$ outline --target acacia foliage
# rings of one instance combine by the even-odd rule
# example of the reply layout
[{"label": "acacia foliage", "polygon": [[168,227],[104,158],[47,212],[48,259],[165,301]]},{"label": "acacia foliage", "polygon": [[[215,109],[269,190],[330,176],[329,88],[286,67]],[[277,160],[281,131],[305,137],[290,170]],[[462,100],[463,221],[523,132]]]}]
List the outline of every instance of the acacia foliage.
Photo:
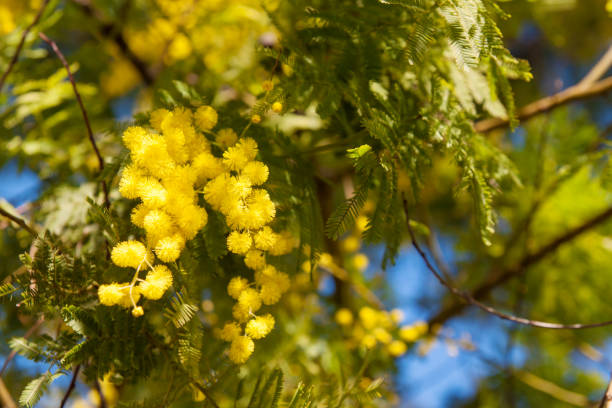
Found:
[{"label": "acacia foliage", "polygon": [[[495,0],[399,0],[256,2],[184,2],[192,8],[160,2],[49,2],[4,89],[2,117],[3,163],[13,158],[37,172],[44,185],[42,195],[26,216],[35,223],[39,235],[34,240],[24,231],[3,230],[7,263],[1,266],[5,283],[0,287],[11,335],[17,318],[43,319],[57,332],[12,338],[9,347],[31,360],[48,364],[49,370],[23,387],[20,403],[32,407],[53,380],[80,366],[86,385],[104,379],[120,394],[119,406],[189,405],[205,396],[208,404],[274,407],[282,401],[291,406],[393,405],[393,359],[382,346],[369,351],[332,318],[342,306],[358,312],[380,285],[366,277],[339,241],[348,235],[385,249],[380,267],[392,265],[408,236],[408,221],[426,239],[432,213],[443,221],[432,225],[457,240],[457,250],[472,256],[463,262],[459,282],[477,287],[500,264],[520,262],[524,249],[535,249],[609,205],[609,169],[596,132],[584,118],[577,122],[562,111],[547,121],[532,123],[523,147],[497,141],[474,132],[473,121],[488,117],[508,118],[514,126],[516,110],[510,80],[530,80],[528,64],[513,57],[504,45],[498,22],[508,17]],[[251,273],[225,245],[228,231],[222,216],[209,210],[208,225],[190,242],[178,262],[172,265],[174,287],[160,302],[148,302],[145,316],[137,319],[121,308],[101,306],[95,293],[99,285],[119,278],[124,272],[109,260],[108,250],[119,241],[145,235],[128,217],[135,203],[116,193],[120,172],[130,161],[120,137],[127,126],[146,124],[152,108],[194,107],[212,103],[219,113],[219,128],[247,129],[259,145],[261,160],[271,168],[267,186],[277,207],[276,226],[290,232],[299,244],[291,254],[274,259],[274,265],[304,285],[295,285],[282,306],[274,309],[278,328],[258,344],[253,357],[243,367],[230,363],[223,353],[226,345],[212,334],[232,313],[226,286],[231,278]],[[596,320],[604,305],[595,305],[590,292],[581,296],[591,307],[578,310],[565,303],[557,285],[537,285],[536,270],[552,265],[536,265],[529,311],[546,316],[551,310],[581,320]],[[35,39],[38,29],[55,39],[70,61],[106,166],[100,172],[65,70],[50,49]],[[599,235],[589,235],[554,258],[574,264],[581,255],[589,259],[581,277],[595,279],[591,272],[606,263]],[[2,40],[5,70],[23,32],[16,28]],[[315,287],[330,272],[335,278],[335,297],[318,296]],[[136,102],[139,112],[125,121],[116,118],[124,102]],[[25,10],[14,18],[22,29],[34,14]],[[569,205],[577,191],[589,196],[579,206]],[[102,182],[110,187],[110,208],[104,205]],[[274,101],[282,103],[282,115],[270,113]],[[99,46],[108,49],[105,63],[100,63]],[[275,87],[265,92],[261,84],[271,78]],[[562,353],[537,336],[551,354]],[[249,125],[253,114],[264,118],[263,123]],[[167,53],[154,49],[161,42]],[[500,214],[506,224],[498,228]]]}]

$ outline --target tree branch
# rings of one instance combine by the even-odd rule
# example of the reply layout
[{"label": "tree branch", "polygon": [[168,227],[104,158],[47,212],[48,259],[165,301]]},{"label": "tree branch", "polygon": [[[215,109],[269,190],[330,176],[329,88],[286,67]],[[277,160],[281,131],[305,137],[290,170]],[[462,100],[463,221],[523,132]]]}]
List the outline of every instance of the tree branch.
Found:
[{"label": "tree branch", "polygon": [[[612,217],[612,206],[578,226],[570,230],[552,241],[535,252],[527,254],[514,266],[505,269],[498,273],[471,292],[470,297],[477,299],[481,299],[485,297],[494,289],[512,278],[521,274],[528,267],[538,262],[564,244],[572,240],[583,233],[601,224]],[[456,303],[444,309],[429,320],[430,325],[440,324],[452,317],[460,313],[467,305],[462,303]]]},{"label": "tree branch", "polygon": [[[59,49],[56,43],[48,38],[44,33],[40,32],[39,37],[49,45],[63,64],[66,70],[83,117],[87,130],[89,139],[92,146],[97,157],[100,172],[104,169],[104,161],[101,155],[95,140],[89,119],[80,95],[79,93],[68,63],[66,59]],[[107,209],[110,205],[110,204],[106,182],[102,179],[101,183],[104,195],[104,202]]]},{"label": "tree branch", "polygon": [[612,377],[609,382],[607,387],[598,407],[599,408],[612,408]]},{"label": "tree branch", "polygon": [[[582,100],[602,95],[612,90],[612,77],[608,77],[587,87],[583,87],[578,84],[564,90],[558,93],[531,103],[520,109],[517,114],[517,119],[523,121],[539,114],[547,112],[562,105],[578,100]],[[474,128],[477,132],[484,133],[500,128],[506,127],[510,124],[508,119],[494,118],[490,118],[479,121],[474,124]]]},{"label": "tree branch", "polygon": [[5,408],[18,408],[18,407],[15,401],[6,386],[3,380],[0,377],[0,398],[1,406]]},{"label": "tree branch", "polygon": [[[612,45],[581,81],[574,85],[556,94],[541,99],[525,106],[517,112],[517,120],[525,120],[541,113],[547,112],[557,107],[577,100],[581,100],[599,96],[612,90],[612,77],[608,77],[602,80],[598,80],[612,67]],[[500,128],[507,127],[510,123],[509,119],[494,118],[490,118],[479,121],[474,124],[474,129],[478,132],[485,133]]]},{"label": "tree branch", "polygon": [[74,371],[71,381],[67,390],[64,396],[61,401],[60,408],[64,408],[66,403],[75,387],[77,378],[81,367],[80,363],[79,365],[77,365]]},{"label": "tree branch", "polygon": [[33,237],[37,237],[38,233],[31,227],[27,225],[25,221],[11,214],[2,208],[0,206],[0,215],[1,215],[7,218],[21,227],[30,233]]},{"label": "tree branch", "polygon": [[409,213],[407,201],[404,198],[404,209],[408,219],[407,226],[411,239],[413,245],[416,250],[425,263],[427,267],[437,280],[453,294],[470,304],[479,308],[484,311],[501,319],[529,326],[541,328],[561,330],[562,329],[570,329],[574,330],[600,327],[612,325],[612,320],[608,321],[586,324],[579,323],[567,324],[563,324],[534,320],[516,316],[502,312],[475,299],[472,295],[457,288],[450,283],[446,281],[431,263],[429,259],[418,243],[410,224],[408,215]]},{"label": "tree branch", "polygon": [[9,63],[7,68],[0,79],[0,91],[1,91],[6,80],[6,79],[14,67],[17,61],[20,54],[26,38],[29,33],[33,27],[37,24],[50,0],[45,0],[36,15],[34,19],[28,27],[23,32],[14,54]]}]

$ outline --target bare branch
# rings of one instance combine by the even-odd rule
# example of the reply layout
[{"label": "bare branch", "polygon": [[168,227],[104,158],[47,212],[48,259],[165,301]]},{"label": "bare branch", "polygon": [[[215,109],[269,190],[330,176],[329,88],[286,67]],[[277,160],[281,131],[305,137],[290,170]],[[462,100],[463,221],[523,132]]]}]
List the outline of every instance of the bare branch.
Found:
[{"label": "bare branch", "polygon": [[[610,207],[580,225],[560,236],[533,253],[527,254],[514,266],[505,269],[494,275],[488,280],[472,291],[470,296],[476,299],[484,299],[494,289],[514,277],[518,276],[524,272],[526,268],[538,262],[564,244],[572,240],[583,233],[603,223],[612,217],[612,207]],[[444,309],[430,319],[429,324],[439,324],[460,313],[467,305],[463,303],[456,303]]]},{"label": "bare branch", "polygon": [[[56,43],[48,38],[44,33],[40,32],[39,37],[49,45],[63,64],[66,70],[82,114],[87,130],[89,139],[92,146],[97,157],[100,172],[104,169],[104,161],[101,155],[95,140],[89,119],[80,95],[79,93],[68,63],[66,59],[59,49]],[[107,208],[110,206],[108,195],[108,189],[104,180],[102,180],[101,183],[104,195],[104,201]]]},{"label": "bare branch", "polygon": [[586,87],[591,85],[597,81],[603,76],[605,75],[612,65],[612,47],[611,45],[604,54],[585,76],[577,85],[580,86]]},{"label": "bare branch", "polygon": [[11,214],[2,208],[0,206],[0,215],[1,215],[7,218],[21,227],[30,233],[33,237],[37,237],[38,233],[23,220]]},{"label": "bare branch", "polygon": [[[547,112],[562,105],[578,100],[582,100],[602,95],[612,90],[612,76],[592,84],[587,87],[577,84],[558,93],[541,99],[531,103],[520,109],[517,114],[517,119],[521,120],[525,120],[539,114]],[[494,118],[490,118],[479,121],[474,124],[474,128],[477,132],[484,133],[500,128],[506,127],[510,124],[508,119]]]},{"label": "bare branch", "polygon": [[600,403],[597,408],[612,408],[612,376],[607,387]]},{"label": "bare branch", "polygon": [[18,406],[7,388],[3,380],[0,377],[0,398],[1,406],[5,408],[18,408]]},{"label": "bare branch", "polygon": [[37,24],[50,0],[45,0],[36,15],[34,19],[27,28],[23,32],[14,54],[9,63],[7,68],[0,79],[0,91],[1,91],[6,80],[6,79],[14,67],[17,61],[20,54],[26,38],[29,33],[33,27]]},{"label": "bare branch", "polygon": [[[473,305],[488,313],[493,315],[501,319],[529,326],[541,328],[562,330],[560,329],[570,329],[574,330],[600,327],[612,325],[612,320],[602,322],[586,324],[579,323],[571,324],[561,324],[535,320],[520,317],[505,313],[498,310],[477,300],[467,292],[462,291],[446,281],[431,263],[429,259],[418,243],[408,220],[407,226],[411,239],[413,245],[416,250],[425,263],[427,267],[437,280],[452,293],[465,301],[469,304]],[[404,199],[404,208],[407,218],[409,213],[408,204]]]},{"label": "bare branch", "polygon": [[60,408],[64,408],[66,403],[75,387],[77,378],[81,367],[80,363],[79,365],[77,365],[74,371],[71,381],[67,390],[64,396],[61,401]]}]

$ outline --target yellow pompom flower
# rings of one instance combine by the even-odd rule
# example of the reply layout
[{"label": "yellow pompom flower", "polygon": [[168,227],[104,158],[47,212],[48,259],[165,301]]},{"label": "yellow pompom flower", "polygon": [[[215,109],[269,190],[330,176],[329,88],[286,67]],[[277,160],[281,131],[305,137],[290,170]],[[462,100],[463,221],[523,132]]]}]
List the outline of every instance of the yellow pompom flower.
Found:
[{"label": "yellow pompom flower", "polygon": [[367,329],[373,329],[378,323],[378,312],[370,307],[362,307],[359,312],[359,317],[363,326]]},{"label": "yellow pompom flower", "polygon": [[239,295],[238,300],[238,304],[242,307],[250,311],[251,312],[255,312],[260,309],[261,305],[262,305],[262,301],[259,294],[255,289],[251,288],[247,288]]},{"label": "yellow pompom flower", "polygon": [[137,150],[142,145],[149,134],[144,128],[137,126],[127,127],[122,136],[123,142],[128,149],[132,151]]},{"label": "yellow pompom flower", "polygon": [[139,191],[140,183],[143,181],[144,175],[141,169],[140,169],[135,166],[131,165],[123,169],[121,177],[119,183],[119,191],[122,196],[129,199],[134,199],[138,197],[140,190]]},{"label": "yellow pompom flower", "polygon": [[219,333],[219,336],[222,340],[230,342],[242,334],[242,330],[240,326],[235,322],[227,322]]},{"label": "yellow pompom flower", "polygon": [[131,314],[135,317],[141,317],[144,313],[144,311],[142,307],[140,306],[136,306],[138,307],[133,308]]},{"label": "yellow pompom flower", "polygon": [[172,284],[173,280],[172,274],[168,267],[164,265],[156,265],[147,274],[145,281],[140,283],[139,287],[140,289],[140,293],[145,297],[152,300],[160,299]]},{"label": "yellow pompom flower", "polygon": [[241,174],[249,179],[253,185],[260,185],[264,184],[267,180],[269,175],[269,171],[268,166],[261,162],[257,161],[252,161],[247,163],[242,170]]},{"label": "yellow pompom flower", "polygon": [[243,323],[249,320],[250,316],[250,312],[249,308],[239,303],[237,303],[233,306],[232,311],[232,316],[239,322]]},{"label": "yellow pompom flower", "polygon": [[[290,253],[297,244],[295,239],[288,230],[280,233],[275,246],[270,249],[269,252],[272,255],[277,256],[284,255]],[[322,259],[325,254],[322,254],[321,257]]]},{"label": "yellow pompom flower", "polygon": [[261,285],[260,293],[260,297],[262,301],[265,305],[272,305],[277,303],[280,299],[282,295],[282,291],[280,286],[276,282],[272,281],[269,281]]},{"label": "yellow pompom flower", "polygon": [[146,169],[154,176],[160,178],[172,173],[172,172],[176,166],[176,164],[169,154],[165,140],[161,135],[150,134],[146,137],[138,148],[131,150],[132,161],[137,165]]},{"label": "yellow pompom flower", "polygon": [[283,109],[283,107],[282,103],[278,102],[275,102],[272,104],[272,108],[273,112],[277,113],[281,113]]},{"label": "yellow pompom flower", "polygon": [[179,234],[174,234],[174,235],[160,239],[157,243],[154,250],[158,258],[163,262],[172,262],[176,260],[180,255],[184,247],[185,243],[184,237]]},{"label": "yellow pompom flower", "polygon": [[210,106],[200,106],[196,111],[194,117],[196,125],[203,131],[208,131],[212,129],[217,123],[218,119],[218,115],[214,108]]},{"label": "yellow pompom flower", "polygon": [[365,270],[368,266],[369,265],[369,261],[368,257],[364,254],[363,253],[359,253],[355,255],[354,255],[352,259],[352,262],[355,268],[361,271]]},{"label": "yellow pompom flower", "polygon": [[211,205],[213,209],[219,211],[226,198],[227,194],[226,192],[228,187],[230,176],[228,173],[223,173],[218,176],[214,178],[207,183],[204,188],[204,197],[207,202]]},{"label": "yellow pompom flower", "polygon": [[163,109],[157,109],[151,112],[150,116],[149,121],[152,127],[158,131],[162,131],[162,123],[165,119],[171,115],[171,112],[166,109],[161,108]]},{"label": "yellow pompom flower", "polygon": [[353,316],[352,312],[348,309],[346,308],[342,308],[337,311],[335,315],[335,319],[337,323],[343,326],[348,326],[352,324],[353,320]]},{"label": "yellow pompom flower", "polygon": [[203,152],[196,156],[193,160],[192,165],[192,169],[197,178],[198,181],[201,182],[208,179],[212,179],[222,174],[225,170],[222,160],[214,156],[209,152]]},{"label": "yellow pompom flower", "polygon": [[390,315],[391,319],[394,324],[398,324],[402,322],[404,318],[404,312],[400,309],[396,309],[398,308],[391,310]]},{"label": "yellow pompom flower", "polygon": [[259,124],[261,121],[262,120],[260,115],[259,114],[255,114],[251,116],[251,122],[255,124]]},{"label": "yellow pompom flower", "polygon": [[373,333],[376,338],[380,343],[387,344],[391,343],[392,339],[392,337],[390,333],[386,330],[380,327],[378,327],[374,329]]},{"label": "yellow pompom flower", "polygon": [[375,347],[376,345],[376,339],[373,335],[369,334],[365,334],[361,340],[361,345],[367,348],[367,349],[371,349]]},{"label": "yellow pompom flower", "polygon": [[228,352],[228,356],[233,363],[237,364],[242,364],[246,362],[254,350],[254,343],[252,339],[247,336],[238,336],[232,340],[231,345]]},{"label": "yellow pompom flower", "polygon": [[230,252],[243,255],[248,252],[252,245],[252,239],[250,233],[246,232],[233,231],[228,235],[227,240],[227,246]]},{"label": "yellow pompom flower", "polygon": [[247,324],[245,330],[245,334],[253,339],[259,339],[263,338],[269,334],[274,327],[275,321],[274,317],[270,313],[263,316],[259,316],[255,318],[250,320]]},{"label": "yellow pompom flower", "polygon": [[223,163],[225,167],[229,170],[237,171],[242,169],[249,161],[249,159],[246,155],[244,151],[239,144],[228,148],[223,154]]},{"label": "yellow pompom flower", "polygon": [[99,286],[98,291],[98,295],[100,303],[107,306],[110,306],[118,304],[124,295],[121,287],[128,284],[123,284],[113,283],[111,284],[104,284]]},{"label": "yellow pompom flower", "polygon": [[244,259],[245,265],[249,268],[254,270],[258,270],[265,267],[266,263],[265,259],[265,255],[262,251],[256,250],[249,250],[246,254]]},{"label": "yellow pompom flower", "polygon": [[234,145],[237,141],[238,137],[235,131],[229,128],[218,130],[215,140],[217,143],[224,147],[229,147]]},{"label": "yellow pompom flower", "polygon": [[175,215],[176,223],[182,232],[185,239],[192,239],[197,235],[198,231],[206,225],[208,220],[208,215],[205,209],[196,205],[186,205],[183,210]]},{"label": "yellow pompom flower", "polygon": [[163,206],[167,204],[168,195],[167,190],[163,187],[161,183],[155,179],[151,177],[146,177],[141,180],[138,189],[138,195],[142,200],[145,205],[151,208],[158,208]]},{"label": "yellow pompom flower", "polygon": [[238,142],[236,146],[241,150],[246,157],[248,161],[254,160],[258,153],[258,146],[254,139],[248,137],[242,139]]},{"label": "yellow pompom flower", "polygon": [[145,247],[142,243],[138,241],[131,240],[121,242],[116,245],[113,248],[111,252],[111,259],[117,266],[137,268],[139,265],[144,264],[145,256],[148,256],[147,261],[152,262],[152,260]]},{"label": "yellow pompom flower", "polygon": [[387,346],[387,350],[391,356],[396,357],[398,357],[406,353],[407,349],[407,347],[405,343],[399,340],[396,340],[392,342]]},{"label": "yellow pompom flower", "polygon": [[144,219],[145,217],[152,209],[141,203],[131,210],[131,222],[135,225],[139,227],[144,228]]},{"label": "yellow pompom flower", "polygon": [[230,296],[235,299],[238,299],[241,293],[249,287],[249,284],[248,280],[242,277],[233,277],[228,284],[227,291]]},{"label": "yellow pompom flower", "polygon": [[157,209],[153,209],[146,214],[143,219],[143,226],[147,234],[151,236],[153,240],[157,241],[160,238],[171,234],[174,227],[173,222],[171,218],[165,211]]},{"label": "yellow pompom flower", "polygon": [[122,288],[123,295],[117,303],[120,307],[129,308],[134,306],[134,303],[137,303],[140,299],[141,295],[138,286],[131,287],[131,298],[130,295],[130,288],[128,284]]},{"label": "yellow pompom flower", "polygon": [[341,242],[341,247],[345,252],[349,252],[349,253],[357,251],[361,245],[360,239],[355,236],[350,236]]},{"label": "yellow pompom flower", "polygon": [[265,226],[254,235],[254,239],[255,245],[259,250],[267,251],[271,249],[276,243],[278,238],[277,234],[273,232],[271,228],[267,226]]}]

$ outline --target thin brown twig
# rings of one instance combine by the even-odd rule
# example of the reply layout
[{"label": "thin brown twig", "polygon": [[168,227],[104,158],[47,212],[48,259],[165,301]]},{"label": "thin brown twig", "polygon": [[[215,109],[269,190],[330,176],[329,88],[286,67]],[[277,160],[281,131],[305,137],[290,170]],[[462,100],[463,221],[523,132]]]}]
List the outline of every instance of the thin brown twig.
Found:
[{"label": "thin brown twig", "polygon": [[11,214],[2,208],[0,206],[0,215],[1,215],[9,219],[30,233],[32,236],[37,237],[38,233],[23,220]]},{"label": "thin brown twig", "polygon": [[64,408],[64,407],[70,396],[75,387],[77,378],[81,367],[80,363],[79,365],[77,365],[74,371],[71,381],[65,394],[61,401],[60,408]]},{"label": "thin brown twig", "polygon": [[45,0],[41,6],[34,19],[27,28],[23,32],[14,54],[9,63],[7,68],[0,79],[0,91],[1,91],[6,80],[6,79],[14,67],[18,59],[27,36],[33,27],[37,24],[50,0]]},{"label": "thin brown twig", "polygon": [[[48,38],[44,33],[40,32],[39,37],[49,45],[55,53],[58,58],[64,66],[68,74],[69,81],[70,81],[83,117],[87,130],[89,140],[93,148],[97,158],[100,172],[104,169],[104,161],[97,146],[91,126],[90,122],[79,92],[78,91],[76,84],[68,63],[65,57],[59,49],[56,43]],[[104,195],[104,202],[107,209],[110,205],[110,204],[106,182],[102,179],[101,183]]]},{"label": "thin brown twig", "polygon": [[[612,217],[612,207],[608,207],[607,209],[584,222],[584,223],[570,230],[542,247],[535,252],[527,254],[514,266],[504,269],[472,291],[470,296],[476,299],[481,299],[487,296],[492,290],[511,279],[523,273],[526,268],[538,262],[553,252],[562,245],[574,239],[583,233],[603,223]],[[463,303],[456,303],[444,309],[429,320],[430,325],[439,324],[460,313],[467,305]]]},{"label": "thin brown twig", "polygon": [[0,398],[1,406],[4,408],[18,408],[18,406],[7,388],[3,380],[0,377]]},{"label": "thin brown twig", "polygon": [[[602,95],[612,90],[612,77],[607,78],[596,82],[586,87],[578,84],[568,88],[556,94],[540,99],[525,106],[518,111],[516,117],[519,120],[525,120],[537,115],[574,101],[588,99]],[[500,128],[508,127],[511,120],[500,118],[488,118],[475,123],[474,128],[477,132],[484,133]]]},{"label": "thin brown twig", "polygon": [[[43,316],[31,327],[28,330],[24,335],[23,338],[26,339],[33,335],[39,327],[43,322],[44,320],[44,316]],[[5,371],[12,360],[16,355],[16,351],[13,350],[4,362],[1,369],[0,370],[0,377],[2,377]]]},{"label": "thin brown twig", "polygon": [[598,408],[611,408],[612,406],[612,376],[611,374],[611,378],[607,386],[603,396],[598,406]]},{"label": "thin brown twig", "polygon": [[[586,324],[579,323],[569,324],[561,324],[529,319],[508,314],[500,311],[495,308],[485,304],[477,300],[468,293],[460,290],[445,280],[432,264],[427,256],[418,243],[409,222],[406,222],[413,246],[425,263],[427,268],[443,286],[456,296],[461,298],[469,304],[476,306],[482,310],[499,318],[517,323],[534,327],[559,330],[564,329],[570,329],[574,330],[600,327],[612,325],[612,320],[608,321]],[[408,203],[404,199],[404,207],[407,219],[409,214]]]},{"label": "thin brown twig", "polygon": [[104,395],[102,391],[100,383],[98,379],[96,379],[94,383],[94,385],[99,396],[99,405],[98,403],[99,408],[107,408],[106,400]]},{"label": "thin brown twig", "polygon": [[580,86],[589,86],[601,78],[609,70],[612,65],[612,47],[611,45],[598,61],[591,69],[583,78],[578,84]]}]

